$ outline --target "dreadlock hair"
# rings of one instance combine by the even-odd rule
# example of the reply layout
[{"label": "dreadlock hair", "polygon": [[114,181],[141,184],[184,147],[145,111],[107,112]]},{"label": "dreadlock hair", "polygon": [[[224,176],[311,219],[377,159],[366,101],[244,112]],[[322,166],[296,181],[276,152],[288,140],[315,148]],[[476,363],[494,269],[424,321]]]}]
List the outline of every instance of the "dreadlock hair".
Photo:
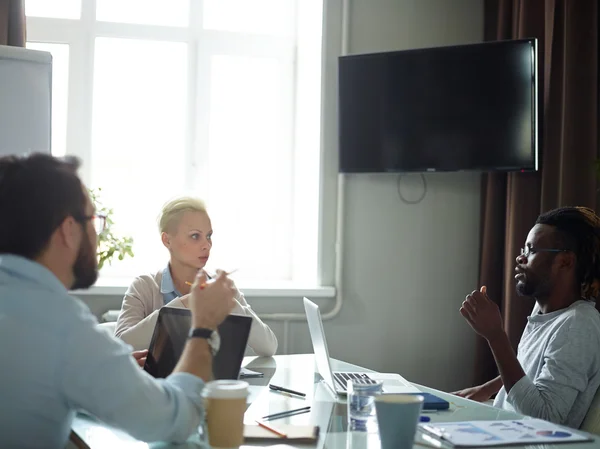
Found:
[{"label": "dreadlock hair", "polygon": [[576,279],[581,291],[581,297],[588,300],[594,300],[600,295],[600,217],[591,209],[584,207],[563,207],[541,214],[535,224],[543,224],[555,227],[558,247],[573,252],[576,257]]}]

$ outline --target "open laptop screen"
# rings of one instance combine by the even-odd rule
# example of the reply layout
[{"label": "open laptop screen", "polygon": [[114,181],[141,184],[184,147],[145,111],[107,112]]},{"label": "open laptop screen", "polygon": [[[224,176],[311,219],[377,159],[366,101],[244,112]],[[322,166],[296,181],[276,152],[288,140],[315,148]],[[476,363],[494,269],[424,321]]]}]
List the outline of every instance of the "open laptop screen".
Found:
[{"label": "open laptop screen", "polygon": [[[160,311],[150,344],[147,359],[143,369],[156,378],[165,378],[173,371],[183,351],[188,335],[191,324],[191,313],[189,309],[183,309],[168,307],[162,307]],[[252,322],[252,317],[229,315],[218,329],[221,341],[220,350],[213,360],[213,375],[215,379],[237,379],[239,374]]]}]

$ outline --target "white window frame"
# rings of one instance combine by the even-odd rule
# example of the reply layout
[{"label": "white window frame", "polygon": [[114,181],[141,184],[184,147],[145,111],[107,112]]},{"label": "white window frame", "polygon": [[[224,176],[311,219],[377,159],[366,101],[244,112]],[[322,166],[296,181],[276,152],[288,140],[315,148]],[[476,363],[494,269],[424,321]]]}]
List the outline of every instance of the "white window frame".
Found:
[{"label": "white window frame", "polygon": [[[296,82],[296,92],[289,92],[289,103],[295,108],[296,122],[293,130],[296,147],[303,145],[315,145],[320,147],[321,141],[320,129],[309,130],[310,125],[301,123],[308,117],[298,107],[297,94],[302,92],[304,78],[299,76],[297,62],[309,54],[302,40],[269,37],[256,35],[208,30],[202,28],[202,0],[190,0],[190,22],[187,28],[166,26],[96,22],[96,0],[82,0],[80,20],[27,17],[27,41],[69,45],[69,90],[67,120],[67,152],[79,157],[85,162],[91,160],[92,140],[92,112],[94,57],[94,42],[96,37],[131,38],[183,42],[188,44],[188,91],[191,98],[198,98],[208,86],[196,68],[214,54],[230,54],[259,55],[263,52],[270,56],[277,55],[292,67],[290,82]],[[301,249],[306,247],[307,241],[313,241],[317,254],[312,261],[317,267],[317,281],[313,283],[285,283],[261,285],[240,286],[247,296],[274,297],[306,296],[319,297],[333,297],[335,292],[329,270],[323,270],[323,259],[332,261],[332,255],[324,243],[320,230],[323,226],[322,219],[322,193],[321,150],[317,154],[320,177],[318,185],[305,186],[302,182],[302,170],[314,163],[303,151],[294,151],[292,170],[294,179],[293,200],[296,205],[317,200],[319,204],[311,215],[294,218],[294,229],[303,228],[308,232],[294,232],[292,256],[293,279],[305,279],[307,267]],[[195,136],[208,134],[193,127],[192,119],[197,122],[202,111],[195,109],[199,101],[191,101],[189,105],[186,141],[186,149],[190,161],[185,172],[186,185],[190,185],[192,179],[207,179],[198,175],[199,167],[207,167],[202,152],[196,150],[202,145]],[[125,279],[105,279],[101,278],[97,285],[84,293],[104,295],[121,295],[129,282]],[[84,163],[80,173],[83,181],[89,184],[91,177],[90,163]],[[298,21],[298,34],[308,33]],[[312,68],[320,71],[322,64],[319,60]],[[208,123],[200,118],[200,123]]]}]

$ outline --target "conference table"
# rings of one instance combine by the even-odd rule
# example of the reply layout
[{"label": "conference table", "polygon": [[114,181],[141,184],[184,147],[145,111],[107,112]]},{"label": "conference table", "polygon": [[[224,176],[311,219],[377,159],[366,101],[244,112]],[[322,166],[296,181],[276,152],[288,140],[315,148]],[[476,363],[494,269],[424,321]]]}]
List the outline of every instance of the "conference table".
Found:
[{"label": "conference table", "polygon": [[[348,430],[347,407],[345,399],[335,397],[316,372],[313,354],[278,356],[266,358],[246,357],[243,364],[246,368],[265,374],[262,378],[245,379],[250,385],[250,393],[244,422],[255,425],[254,420],[263,416],[310,405],[311,412],[277,420],[272,424],[315,425],[321,427],[317,444],[307,445],[288,445],[292,447],[323,449],[380,449],[379,435],[376,431],[362,432]],[[73,422],[71,441],[81,448],[156,449],[174,449],[207,448],[198,435],[193,435],[185,444],[172,444],[164,442],[145,443],[137,440],[120,430],[109,426],[85,414],[78,414]],[[432,423],[483,420],[522,419],[522,415],[454,396],[428,387],[415,384],[422,391],[434,394],[450,402],[450,410],[428,414]],[[527,449],[600,449],[600,437],[593,436],[593,441],[584,443],[529,445]],[[332,369],[336,371],[363,372],[371,370],[331,358]],[[305,399],[290,396],[270,391],[268,387],[269,382],[307,394]],[[417,432],[414,449],[435,447],[427,436]],[[269,444],[246,444],[241,447],[263,447]],[[286,442],[277,439],[273,444]]]}]

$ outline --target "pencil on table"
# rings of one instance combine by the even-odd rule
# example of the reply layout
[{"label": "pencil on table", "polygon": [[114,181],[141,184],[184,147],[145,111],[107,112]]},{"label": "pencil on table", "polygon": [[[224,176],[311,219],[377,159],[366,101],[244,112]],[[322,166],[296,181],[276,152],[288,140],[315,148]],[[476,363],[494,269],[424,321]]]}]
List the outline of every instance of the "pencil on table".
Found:
[{"label": "pencil on table", "polygon": [[270,431],[283,438],[287,438],[287,434],[277,429],[258,420],[256,420],[256,423],[260,426]]}]

